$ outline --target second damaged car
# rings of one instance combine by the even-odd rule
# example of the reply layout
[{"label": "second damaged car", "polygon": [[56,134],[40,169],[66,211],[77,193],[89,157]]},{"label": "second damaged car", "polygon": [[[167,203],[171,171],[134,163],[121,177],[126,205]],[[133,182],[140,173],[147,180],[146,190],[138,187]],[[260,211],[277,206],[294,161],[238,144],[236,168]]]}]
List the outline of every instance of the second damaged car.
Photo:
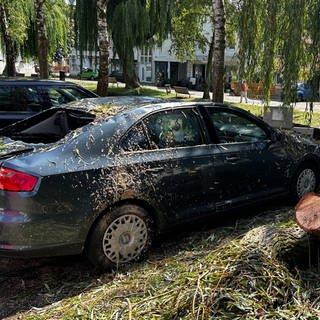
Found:
[{"label": "second damaged car", "polygon": [[123,97],[114,99],[109,98],[93,99],[78,102],[72,106],[53,108],[1,130],[0,159],[0,254],[15,256],[49,256],[85,253],[93,263],[103,268],[110,268],[137,260],[149,249],[153,236],[174,226],[189,221],[277,196],[290,193],[297,198],[317,188],[320,158],[319,147],[311,141],[276,131],[259,119],[240,109],[221,104],[189,102],[165,102],[148,98]]}]

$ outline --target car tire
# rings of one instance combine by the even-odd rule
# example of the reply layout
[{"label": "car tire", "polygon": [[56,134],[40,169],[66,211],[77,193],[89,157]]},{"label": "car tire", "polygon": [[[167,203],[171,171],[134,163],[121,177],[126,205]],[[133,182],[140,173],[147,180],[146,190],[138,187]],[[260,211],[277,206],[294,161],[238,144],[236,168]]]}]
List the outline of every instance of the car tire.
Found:
[{"label": "car tire", "polygon": [[86,254],[90,261],[99,268],[104,269],[112,269],[141,259],[151,246],[153,233],[152,220],[147,211],[141,207],[135,205],[127,204],[115,208],[109,213],[104,214],[97,222],[94,226],[89,236],[86,247]]},{"label": "car tire", "polygon": [[317,188],[319,180],[318,177],[318,171],[314,165],[310,163],[303,164],[305,165],[300,166],[295,175],[293,181],[291,185],[291,192],[295,200],[299,200],[305,194],[315,192]]}]

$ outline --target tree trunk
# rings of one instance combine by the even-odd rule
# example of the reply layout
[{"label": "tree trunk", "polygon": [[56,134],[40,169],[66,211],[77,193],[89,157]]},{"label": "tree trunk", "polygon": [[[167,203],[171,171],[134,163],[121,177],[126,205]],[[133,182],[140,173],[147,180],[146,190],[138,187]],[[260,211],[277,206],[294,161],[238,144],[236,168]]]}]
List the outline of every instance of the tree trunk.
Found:
[{"label": "tree trunk", "polygon": [[296,219],[297,223],[304,231],[308,233],[317,235],[319,238],[320,234],[320,213],[319,209],[320,201],[320,197],[318,194],[310,193],[303,196],[299,202],[296,207]]},{"label": "tree trunk", "polygon": [[43,9],[43,5],[45,0],[34,0],[35,11],[36,17],[36,33],[37,49],[39,65],[40,73],[40,78],[43,79],[48,79],[49,75],[48,58],[48,40],[46,32],[45,23],[45,19]]},{"label": "tree trunk", "polygon": [[223,102],[224,98],[223,84],[224,70],[224,64],[225,42],[225,21],[224,0],[213,0],[214,29],[214,45],[213,62],[212,78],[213,92],[213,96],[212,100],[216,102]]},{"label": "tree trunk", "polygon": [[97,27],[98,31],[99,53],[99,74],[97,87],[97,91],[98,95],[103,96],[107,96],[108,86],[108,63],[109,55],[108,48],[109,44],[108,37],[107,12],[108,0],[97,0]]},{"label": "tree trunk", "polygon": [[118,52],[120,60],[121,60],[123,64],[123,68],[124,80],[126,84],[126,88],[137,88],[141,86],[137,77],[135,70],[134,57],[133,50],[129,51],[131,52],[125,52],[123,57],[119,52]]},{"label": "tree trunk", "polygon": [[1,31],[3,36],[5,48],[6,62],[6,64],[4,72],[7,76],[12,77],[16,76],[16,69],[15,65],[17,54],[17,50],[16,45],[10,34],[9,28],[9,24],[7,14],[4,5],[0,4],[0,23]]},{"label": "tree trunk", "polygon": [[209,49],[207,66],[206,67],[205,75],[204,88],[203,99],[210,99],[210,89],[212,85],[211,73],[212,73],[213,58],[214,40],[214,35],[213,35],[211,40]]}]

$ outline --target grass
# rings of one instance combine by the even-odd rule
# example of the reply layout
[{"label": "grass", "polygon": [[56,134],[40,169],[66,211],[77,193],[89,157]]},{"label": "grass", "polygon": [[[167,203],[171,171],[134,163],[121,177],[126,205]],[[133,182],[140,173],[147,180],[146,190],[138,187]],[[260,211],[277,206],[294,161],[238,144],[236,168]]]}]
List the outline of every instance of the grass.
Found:
[{"label": "grass", "polygon": [[[180,240],[168,238],[160,248],[154,250],[147,261],[119,271],[112,275],[101,275],[90,283],[80,292],[45,307],[17,314],[18,319],[126,319],[231,319],[318,319],[320,312],[319,290],[320,278],[316,264],[308,264],[309,244],[304,234],[300,232],[293,220],[293,211],[289,207],[278,210],[266,211],[255,217],[238,219],[232,227],[224,226],[209,230],[194,232],[184,236]],[[55,296],[55,290],[51,287],[50,294]]]},{"label": "grass", "polygon": [[[114,85],[110,85],[108,89],[108,95],[111,96],[128,96],[132,95],[137,96],[135,95],[149,96],[167,98],[173,98],[176,96],[173,94],[166,94],[166,92],[155,89],[146,88],[144,87],[133,89],[128,89],[122,86],[118,87]],[[95,82],[87,81],[79,81],[80,85],[94,92],[96,92],[97,87]]]}]

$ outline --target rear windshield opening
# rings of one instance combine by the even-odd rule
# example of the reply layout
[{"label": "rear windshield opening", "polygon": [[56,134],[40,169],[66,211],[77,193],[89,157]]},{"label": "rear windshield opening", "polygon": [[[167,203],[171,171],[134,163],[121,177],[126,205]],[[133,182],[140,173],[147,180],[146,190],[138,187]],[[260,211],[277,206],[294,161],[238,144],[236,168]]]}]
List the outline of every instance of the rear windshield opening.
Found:
[{"label": "rear windshield opening", "polygon": [[95,120],[95,116],[89,113],[77,110],[61,109],[51,109],[23,121],[19,122],[0,130],[0,135],[9,137],[14,140],[20,140],[27,143],[52,143],[58,141],[71,131],[84,126]]}]

